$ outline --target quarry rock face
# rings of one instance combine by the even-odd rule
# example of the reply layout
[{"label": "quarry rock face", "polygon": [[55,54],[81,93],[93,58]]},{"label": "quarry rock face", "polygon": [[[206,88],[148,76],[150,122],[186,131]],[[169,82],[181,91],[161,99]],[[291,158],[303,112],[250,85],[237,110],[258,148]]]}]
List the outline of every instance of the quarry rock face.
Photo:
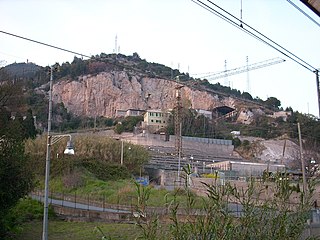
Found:
[{"label": "quarry rock face", "polygon": [[[179,83],[165,79],[153,78],[137,75],[132,75],[124,71],[113,71],[109,72],[102,72],[96,75],[87,75],[79,77],[77,80],[67,79],[61,80],[53,86],[53,102],[58,104],[62,102],[67,109],[74,114],[92,117],[96,116],[115,117],[117,110],[138,109],[142,110],[153,109],[164,109],[162,110],[174,109],[176,102],[176,87]],[[217,107],[223,106],[227,106],[231,108],[236,108],[236,100],[230,97],[222,97],[206,91],[185,86],[181,88],[181,100],[184,107],[188,108],[208,110],[212,110]]]}]

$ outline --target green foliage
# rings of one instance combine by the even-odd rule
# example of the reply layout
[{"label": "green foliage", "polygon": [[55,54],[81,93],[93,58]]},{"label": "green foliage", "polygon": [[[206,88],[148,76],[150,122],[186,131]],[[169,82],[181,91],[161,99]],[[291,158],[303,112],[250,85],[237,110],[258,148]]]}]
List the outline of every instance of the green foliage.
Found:
[{"label": "green foliage", "polygon": [[[133,224],[119,223],[92,222],[67,221],[56,219],[49,221],[49,232],[48,239],[53,240],[101,240],[105,239],[120,240],[132,240],[137,239],[138,235],[137,226]],[[42,235],[42,222],[38,221],[31,221],[33,222],[28,222],[23,225],[23,229],[20,234],[16,238],[16,240],[30,240],[41,239]],[[97,229],[100,228],[101,232]]]},{"label": "green foliage", "polygon": [[117,123],[114,129],[114,132],[118,134],[122,134],[120,133],[124,132],[124,128],[125,128],[123,124],[122,123],[118,123],[118,125]]},{"label": "green foliage", "polygon": [[106,235],[102,229],[98,226],[97,226],[94,228],[95,232],[96,232],[102,235],[101,240],[112,240],[112,238],[111,237]]},{"label": "green foliage", "polygon": [[[8,239],[13,239],[15,235],[18,235],[22,230],[23,232],[23,227],[21,226],[27,222],[37,220],[42,220],[43,216],[43,205],[40,201],[33,200],[30,198],[21,198],[14,207],[10,209],[4,220],[4,224],[6,228],[10,233],[10,236],[7,236]],[[55,218],[55,214],[52,208],[53,207],[49,207],[49,212],[48,212],[50,220]]]},{"label": "green foliage", "polygon": [[130,178],[130,173],[126,167],[119,165],[111,165],[106,162],[98,161],[94,159],[91,159],[91,160],[83,162],[83,166],[96,176],[99,179],[105,181],[111,180],[126,179]]},{"label": "green foliage", "polygon": [[24,136],[25,139],[30,138],[35,138],[37,133],[34,123],[34,119],[33,116],[32,111],[30,108],[27,112],[26,118],[22,121],[22,125]]},{"label": "green foliage", "polygon": [[120,122],[120,119],[117,125],[116,124],[114,131],[119,134],[120,134],[125,131],[126,132],[133,132],[135,126],[139,123],[143,121],[143,116],[128,116],[121,120]]},{"label": "green foliage", "polygon": [[272,109],[279,109],[279,108],[281,105],[280,99],[279,101],[278,99],[274,97],[270,97],[263,103],[267,104],[265,105],[269,107]]},{"label": "green foliage", "polygon": [[253,99],[250,93],[246,92],[244,92],[241,94],[242,98],[247,99],[252,101]]},{"label": "green foliage", "polygon": [[0,181],[0,238],[5,237],[7,230],[4,224],[9,210],[17,203],[19,199],[27,194],[30,190],[32,188],[33,176],[28,156],[24,152],[24,146],[22,132],[22,127],[19,121],[7,121],[5,126],[0,128]]},{"label": "green foliage", "polygon": [[[259,183],[251,180],[246,187],[238,188],[228,182],[224,185],[221,185],[216,182],[212,184],[204,184],[207,190],[207,197],[203,197],[203,208],[200,215],[192,216],[190,214],[194,209],[194,197],[191,193],[186,195],[188,204],[185,217],[181,218],[178,211],[180,202],[175,198],[166,204],[170,211],[171,215],[170,231],[167,237],[169,239],[237,239],[241,240],[254,239],[270,239],[281,240],[285,239],[289,240],[300,239],[301,234],[304,229],[310,208],[311,198],[313,191],[312,184],[310,185],[308,194],[302,194],[299,189],[291,186],[289,181],[282,179],[280,175],[275,177],[276,183],[265,182]],[[156,220],[158,216],[150,216],[145,222],[142,228],[142,238],[147,239],[147,234],[156,233],[162,228],[160,223],[152,225],[147,223]],[[235,214],[230,203],[235,202],[240,205],[242,210],[241,214]],[[299,199],[299,195],[301,200],[293,206],[289,202],[290,199]],[[185,190],[187,194],[189,190],[186,180]],[[187,169],[184,174],[188,175]]]},{"label": "green foliage", "polygon": [[152,188],[143,186],[140,184],[135,182],[137,202],[135,206],[135,210],[134,217],[135,217],[137,222],[137,226],[141,229],[142,233],[140,237],[138,238],[143,239],[154,240],[158,239],[158,234],[159,220],[157,216],[156,215],[148,216],[147,218],[146,205],[147,207],[147,202],[150,197],[151,189]]},{"label": "green foliage", "polygon": [[234,145],[234,149],[235,148],[239,147],[242,143],[241,141],[238,137],[234,137],[236,138],[233,138],[232,143]]},{"label": "green foliage", "polygon": [[[203,115],[198,115],[198,113],[193,109],[182,108],[181,110],[182,126],[182,135],[185,136],[199,137],[218,138],[226,138],[227,134],[220,133],[217,128],[217,126],[212,123],[208,118]],[[167,129],[169,134],[174,134],[174,110],[173,112],[169,118],[168,125]]]},{"label": "green foliage", "polygon": [[[148,161],[149,155],[146,149],[141,146],[131,144],[124,142],[123,155],[124,165],[120,167],[121,151],[121,141],[106,137],[100,136],[89,137],[79,135],[73,139],[75,150],[75,155],[73,156],[63,154],[66,145],[67,139],[60,141],[52,146],[51,176],[61,176],[72,173],[76,168],[85,167],[90,170],[94,171],[98,178],[105,179],[113,179],[116,177],[126,178],[133,174],[139,173],[141,166]],[[46,138],[43,136],[26,142],[26,152],[29,154],[33,164],[34,173],[40,176],[44,174],[46,147]]]}]

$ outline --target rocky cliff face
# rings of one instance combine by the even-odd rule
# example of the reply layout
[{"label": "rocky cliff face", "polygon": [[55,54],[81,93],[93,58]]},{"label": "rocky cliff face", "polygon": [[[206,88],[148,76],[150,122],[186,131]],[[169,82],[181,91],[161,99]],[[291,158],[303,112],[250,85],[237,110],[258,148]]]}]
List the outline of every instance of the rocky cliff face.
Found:
[{"label": "rocky cliff face", "polygon": [[[66,79],[60,81],[53,86],[53,100],[55,103],[62,102],[67,109],[77,115],[113,117],[116,115],[116,110],[139,109],[143,110],[150,109],[173,109],[175,104],[176,97],[175,88],[178,84],[172,81],[156,78],[151,78],[139,75],[132,75],[124,71],[112,71],[110,72],[102,72],[96,75],[88,75],[79,77],[77,80]],[[230,97],[222,97],[214,94],[184,86],[181,90],[182,100],[184,107],[191,107],[195,109],[211,110],[220,106],[227,106],[232,108],[236,108],[236,100]]]}]

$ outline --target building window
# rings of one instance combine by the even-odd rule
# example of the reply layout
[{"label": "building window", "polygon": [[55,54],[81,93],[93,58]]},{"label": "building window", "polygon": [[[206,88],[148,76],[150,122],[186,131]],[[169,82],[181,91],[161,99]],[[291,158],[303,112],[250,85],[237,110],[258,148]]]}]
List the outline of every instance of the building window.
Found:
[{"label": "building window", "polygon": [[153,118],[151,121],[152,122],[154,122]]}]

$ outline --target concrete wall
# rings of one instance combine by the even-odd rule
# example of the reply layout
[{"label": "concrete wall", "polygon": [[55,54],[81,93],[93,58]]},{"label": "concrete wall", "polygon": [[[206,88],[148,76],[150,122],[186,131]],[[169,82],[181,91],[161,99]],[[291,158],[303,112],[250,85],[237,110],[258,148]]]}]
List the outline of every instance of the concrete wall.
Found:
[{"label": "concrete wall", "polygon": [[90,210],[86,210],[66,207],[53,205],[53,206],[55,213],[59,216],[63,216],[66,220],[73,221],[77,221],[92,222],[96,221],[107,222],[133,222],[134,220],[132,216],[132,213],[110,212],[102,212]]}]

